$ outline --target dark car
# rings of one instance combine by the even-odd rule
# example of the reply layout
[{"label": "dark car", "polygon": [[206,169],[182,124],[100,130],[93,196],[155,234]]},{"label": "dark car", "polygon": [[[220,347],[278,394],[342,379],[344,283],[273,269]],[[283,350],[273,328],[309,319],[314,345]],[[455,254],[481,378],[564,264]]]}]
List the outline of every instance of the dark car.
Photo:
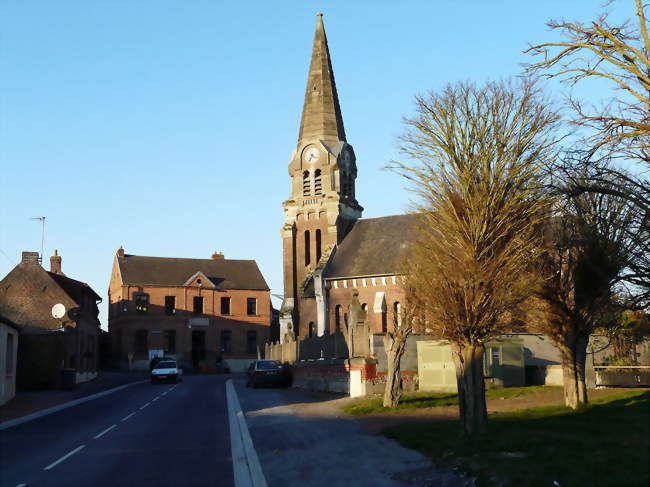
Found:
[{"label": "dark car", "polygon": [[288,375],[288,371],[284,368],[280,362],[272,360],[257,360],[251,363],[247,371],[247,387],[251,387],[255,388],[261,386],[285,386],[289,385]]}]

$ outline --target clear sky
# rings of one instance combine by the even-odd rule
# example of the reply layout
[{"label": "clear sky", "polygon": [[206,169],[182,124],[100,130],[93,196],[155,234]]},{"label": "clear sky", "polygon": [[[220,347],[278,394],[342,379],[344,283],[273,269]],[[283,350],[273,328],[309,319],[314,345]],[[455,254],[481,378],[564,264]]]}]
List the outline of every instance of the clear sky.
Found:
[{"label": "clear sky", "polygon": [[[281,202],[289,197],[288,158],[296,143],[317,12],[323,12],[348,141],[354,146],[358,164],[357,197],[367,218],[405,212],[409,198],[399,177],[381,168],[397,155],[395,138],[402,129],[402,117],[412,112],[414,95],[459,80],[485,81],[520,74],[527,43],[559,39],[544,26],[551,17],[590,21],[600,11],[602,1],[583,0],[349,1],[244,1],[154,0],[68,1],[0,0],[0,279],[19,262],[22,250],[41,251],[40,225],[30,217],[46,216],[45,263],[56,247],[63,258],[63,271],[69,276],[89,283],[105,300],[112,261],[118,246],[135,255],[207,258],[215,251],[224,251],[226,258],[256,259],[273,293],[282,294],[282,264],[280,231],[283,221]],[[633,12],[632,0],[621,0],[611,7],[618,16]],[[100,318],[106,326],[106,307],[102,304]]]}]

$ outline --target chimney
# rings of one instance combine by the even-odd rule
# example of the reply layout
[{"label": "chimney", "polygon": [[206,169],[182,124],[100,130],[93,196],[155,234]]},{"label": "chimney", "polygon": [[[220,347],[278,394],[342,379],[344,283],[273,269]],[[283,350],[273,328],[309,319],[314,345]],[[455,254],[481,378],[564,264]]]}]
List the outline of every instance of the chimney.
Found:
[{"label": "chimney", "polygon": [[55,249],[54,255],[50,257],[50,272],[54,274],[63,274],[62,271],[62,260],[61,256],[58,255],[58,251],[59,250]]},{"label": "chimney", "polygon": [[22,253],[22,257],[21,264],[24,265],[39,265],[39,253],[37,252],[33,252],[23,251]]},{"label": "chimney", "polygon": [[117,251],[117,256],[120,257],[124,257],[125,253],[123,248],[121,245]]},{"label": "chimney", "polygon": [[211,257],[214,260],[224,260],[224,254],[221,252],[214,252]]}]

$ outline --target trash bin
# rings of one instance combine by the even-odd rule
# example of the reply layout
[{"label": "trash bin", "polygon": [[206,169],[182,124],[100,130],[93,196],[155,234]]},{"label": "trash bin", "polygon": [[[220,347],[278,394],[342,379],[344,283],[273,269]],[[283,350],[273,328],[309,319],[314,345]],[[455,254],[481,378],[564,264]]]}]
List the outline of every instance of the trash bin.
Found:
[{"label": "trash bin", "polygon": [[76,386],[76,369],[64,369],[62,373],[62,385],[64,390],[73,390]]}]

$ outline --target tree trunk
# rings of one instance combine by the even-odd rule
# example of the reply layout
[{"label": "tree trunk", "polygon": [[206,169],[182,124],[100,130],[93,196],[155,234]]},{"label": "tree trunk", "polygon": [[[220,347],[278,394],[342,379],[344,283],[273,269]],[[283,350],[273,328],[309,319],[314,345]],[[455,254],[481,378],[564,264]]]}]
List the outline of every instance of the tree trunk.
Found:
[{"label": "tree trunk", "polygon": [[384,348],[387,355],[387,370],[386,385],[384,393],[383,404],[384,407],[394,407],[398,405],[402,394],[401,369],[401,360],[405,350],[406,342],[406,338],[392,333],[387,333],[383,338]]},{"label": "tree trunk", "polygon": [[586,382],[586,354],[589,336],[566,336],[564,343],[559,344],[562,359],[565,405],[573,409],[577,409],[580,405],[588,402]]},{"label": "tree trunk", "polygon": [[571,346],[562,351],[563,388],[564,392],[565,405],[570,408],[577,409],[579,403],[578,394],[578,379],[576,367],[575,353]]},{"label": "tree trunk", "polygon": [[483,370],[483,358],[485,350],[483,345],[466,345],[462,347],[457,344],[453,354],[456,371],[458,390],[460,419],[464,433],[470,435],[484,433],[487,428],[487,412],[485,396],[485,388]]},{"label": "tree trunk", "polygon": [[589,335],[577,337],[576,346],[576,364],[578,383],[578,400],[580,404],[587,404],[588,402],[586,378],[586,364],[587,350],[589,339]]}]

